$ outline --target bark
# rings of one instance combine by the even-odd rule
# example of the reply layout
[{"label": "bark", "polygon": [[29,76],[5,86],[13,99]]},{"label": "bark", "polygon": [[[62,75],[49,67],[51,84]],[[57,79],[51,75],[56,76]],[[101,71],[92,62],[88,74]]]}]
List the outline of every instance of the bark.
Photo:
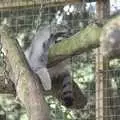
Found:
[{"label": "bark", "polygon": [[48,107],[46,103],[45,102],[39,81],[35,75],[33,75],[33,74],[29,68],[25,59],[24,60],[24,55],[21,50],[16,40],[13,39],[11,35],[12,35],[12,31],[6,26],[4,26],[6,25],[2,26],[0,30],[1,34],[1,39],[3,47],[4,50],[7,55],[6,55],[10,63],[12,69],[11,70],[13,74],[14,75],[12,80],[15,86],[16,91],[18,96],[26,108],[29,118],[29,120],[49,120],[49,116]]}]

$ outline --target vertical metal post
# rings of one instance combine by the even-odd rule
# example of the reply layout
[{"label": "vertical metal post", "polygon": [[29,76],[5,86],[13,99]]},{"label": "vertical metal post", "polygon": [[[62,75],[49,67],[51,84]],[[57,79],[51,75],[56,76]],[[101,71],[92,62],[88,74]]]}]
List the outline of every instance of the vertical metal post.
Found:
[{"label": "vertical metal post", "polygon": [[[108,79],[108,72],[109,60],[103,56],[101,50],[102,52],[102,46],[99,47],[101,48],[97,48],[96,53],[96,120],[111,120],[108,118],[109,112],[108,108],[107,108],[109,104],[108,105],[109,101],[107,99],[109,95],[109,93],[108,86],[110,85]],[[99,22],[100,22],[104,21],[102,20],[108,17],[109,15],[110,5],[110,1],[108,0],[97,0],[96,3],[96,16]]]}]

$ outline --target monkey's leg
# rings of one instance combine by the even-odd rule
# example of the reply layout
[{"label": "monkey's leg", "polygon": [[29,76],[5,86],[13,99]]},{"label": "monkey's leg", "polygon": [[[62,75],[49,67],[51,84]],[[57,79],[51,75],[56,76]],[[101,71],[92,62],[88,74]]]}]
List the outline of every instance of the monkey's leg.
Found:
[{"label": "monkey's leg", "polygon": [[47,68],[45,66],[44,68],[40,68],[40,69],[36,71],[36,73],[39,77],[41,81],[44,88],[44,90],[47,90],[45,91],[50,90],[51,90],[52,86],[51,88],[52,84],[51,86],[51,79]]}]

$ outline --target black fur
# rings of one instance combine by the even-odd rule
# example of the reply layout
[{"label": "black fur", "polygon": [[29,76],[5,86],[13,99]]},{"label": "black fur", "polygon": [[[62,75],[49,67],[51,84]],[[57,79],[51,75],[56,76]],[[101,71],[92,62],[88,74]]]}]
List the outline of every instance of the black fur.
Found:
[{"label": "black fur", "polygon": [[74,101],[72,87],[72,82],[70,74],[67,70],[66,72],[62,73],[63,83],[62,82],[63,86],[63,89],[62,87],[63,91],[62,94],[62,98],[66,107],[69,107],[73,105],[73,101]]}]

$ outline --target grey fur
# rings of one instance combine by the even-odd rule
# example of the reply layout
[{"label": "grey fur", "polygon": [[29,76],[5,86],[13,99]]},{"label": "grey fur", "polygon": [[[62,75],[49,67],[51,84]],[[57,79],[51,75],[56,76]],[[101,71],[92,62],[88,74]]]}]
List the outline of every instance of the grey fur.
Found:
[{"label": "grey fur", "polygon": [[48,25],[44,26],[43,28],[39,28],[37,32],[34,37],[30,46],[25,52],[26,57],[31,68],[39,77],[42,83],[45,90],[50,90],[51,88],[51,79],[47,68],[48,58],[48,50],[51,45],[56,41],[58,37],[63,36],[67,33],[63,32],[59,32],[61,31],[55,33],[54,31],[52,34],[51,29],[52,26]]}]

